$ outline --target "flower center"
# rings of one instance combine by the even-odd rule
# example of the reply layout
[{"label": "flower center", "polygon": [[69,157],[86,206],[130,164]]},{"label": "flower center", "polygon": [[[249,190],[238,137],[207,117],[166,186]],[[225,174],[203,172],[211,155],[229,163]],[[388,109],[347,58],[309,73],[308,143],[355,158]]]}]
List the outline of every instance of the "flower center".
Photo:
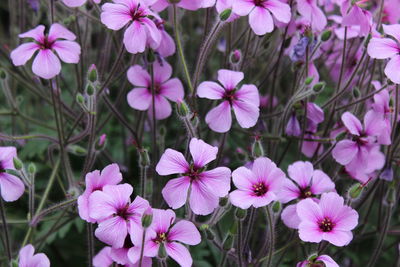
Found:
[{"label": "flower center", "polygon": [[333,227],[334,229],[335,223],[332,222],[331,219],[330,219],[326,217],[327,218],[325,218],[321,221],[319,223],[319,228],[324,232],[328,232],[332,231]]},{"label": "flower center", "polygon": [[223,99],[228,101],[231,105],[233,101],[236,100],[235,89],[230,89],[232,90],[226,90],[223,96]]},{"label": "flower center", "polygon": [[51,49],[54,43],[54,41],[49,41],[48,37],[47,36],[38,44],[40,45],[40,49],[44,50],[49,49]]},{"label": "flower center", "polygon": [[144,17],[146,16],[144,9],[140,8],[140,4],[135,8],[130,10],[130,14],[128,15],[130,15],[132,20],[135,21],[135,20],[139,20]]},{"label": "flower center", "polygon": [[254,0],[255,7],[256,6],[264,7],[264,2],[266,2],[266,0]]},{"label": "flower center", "polygon": [[126,205],[124,207],[120,208],[118,208],[116,213],[113,215],[116,216],[123,218],[124,220],[128,220],[133,214],[134,213],[130,213],[129,210],[130,203],[126,203]]},{"label": "flower center", "polygon": [[300,188],[300,194],[299,198],[304,199],[308,198],[313,196],[313,194],[310,189],[310,187],[305,187],[307,188]]},{"label": "flower center", "polygon": [[268,188],[264,183],[260,182],[256,184],[253,184],[253,191],[256,196],[262,196],[266,194],[268,190]]},{"label": "flower center", "polygon": [[158,244],[162,243],[167,241],[167,234],[164,232],[159,232],[161,233],[157,233],[157,235],[155,239],[153,241]]}]

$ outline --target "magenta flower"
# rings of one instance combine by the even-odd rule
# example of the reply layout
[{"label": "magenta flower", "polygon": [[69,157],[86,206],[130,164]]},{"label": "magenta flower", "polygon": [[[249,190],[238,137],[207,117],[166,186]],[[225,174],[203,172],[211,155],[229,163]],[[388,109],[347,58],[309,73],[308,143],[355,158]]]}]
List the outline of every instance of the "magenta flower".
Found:
[{"label": "magenta flower", "polygon": [[278,199],[279,194],[286,177],[283,171],[275,165],[276,164],[266,157],[262,157],[255,160],[251,169],[251,170],[245,167],[240,167],[232,173],[233,182],[238,189],[233,191],[229,195],[230,202],[234,205],[243,209],[247,209],[251,206],[256,208],[265,206]]},{"label": "magenta flower", "polygon": [[363,0],[355,1],[345,0],[341,5],[341,12],[343,16],[342,22],[343,26],[360,26],[359,36],[364,36],[368,35],[371,29],[372,23],[372,16],[369,11],[362,8],[364,3],[369,0]]},{"label": "magenta flower", "polygon": [[335,192],[323,193],[319,204],[309,198],[301,201],[297,205],[297,214],[300,219],[299,230],[299,236],[302,241],[309,242],[318,243],[324,240],[336,246],[344,246],[349,244],[353,237],[351,230],[357,226],[358,222],[358,213],[350,207],[344,205],[344,199]]},{"label": "magenta flower", "polygon": [[291,10],[289,5],[278,0],[236,0],[233,4],[233,12],[238,15],[243,16],[249,15],[249,23],[251,28],[256,35],[263,35],[270,32],[274,31],[274,22],[271,13],[277,21],[284,23],[289,23],[291,18]]},{"label": "magenta flower", "polygon": [[[390,98],[389,91],[385,89],[380,92],[375,94],[373,98],[374,99],[374,103],[372,104],[372,108],[378,118],[379,116],[383,117],[384,125],[380,135],[378,137],[378,143],[381,144],[386,145],[390,145],[391,143],[392,122],[391,120],[393,112],[393,108],[390,105]],[[381,88],[376,88],[377,90]],[[379,87],[381,87],[380,85],[379,83]]]},{"label": "magenta flower", "polygon": [[156,25],[148,16],[159,17],[154,13],[144,4],[138,0],[115,0],[114,3],[106,3],[102,5],[101,22],[106,25],[110,29],[115,30],[119,30],[129,23],[129,25],[125,31],[123,41],[127,52],[135,54],[144,52],[147,44],[151,44],[152,48],[156,49],[161,40],[161,34]]},{"label": "magenta flower", "polygon": [[361,123],[354,115],[349,112],[344,113],[342,116],[342,121],[349,133],[353,136],[352,140],[343,140],[337,143],[331,154],[337,162],[345,166],[348,171],[358,170],[366,174],[370,173],[383,167],[385,160],[384,155],[379,150],[379,145],[377,148],[376,137],[379,136],[384,126],[383,123],[382,117],[375,115],[373,111],[366,112],[364,119],[364,128]]},{"label": "magenta flower", "polygon": [[[323,193],[335,190],[335,185],[331,180],[327,174],[320,170],[314,170],[313,165],[309,162],[298,161],[292,164],[288,168],[289,177],[293,180],[286,179],[279,194],[280,202],[286,203],[295,200],[300,200],[308,198],[314,198]],[[283,221],[288,227],[297,229],[301,219],[297,216],[296,209],[297,204],[293,204],[286,207],[282,212],[281,216]]]},{"label": "magenta flower", "polygon": [[326,17],[324,13],[318,6],[317,0],[298,0],[297,3],[297,9],[300,14],[308,21],[312,24],[311,25],[312,29],[314,29],[318,31],[322,31],[325,27],[327,25],[327,21]]},{"label": "magenta flower", "polygon": [[107,185],[103,187],[103,191],[97,191],[93,192],[89,199],[89,213],[90,217],[96,220],[99,225],[95,232],[96,237],[103,242],[110,245],[115,248],[119,248],[123,247],[125,239],[129,233],[135,232],[135,228],[141,228],[141,217],[143,213],[149,206],[148,201],[138,196],[135,199],[131,204],[130,200],[130,196],[134,190],[130,184],[122,184],[120,185]]},{"label": "magenta flower", "polygon": [[[19,35],[20,38],[33,38],[34,42],[23,43],[11,52],[10,56],[15,66],[25,65],[28,60],[32,57],[37,50],[39,51],[34,60],[32,66],[32,72],[44,79],[51,79],[60,73],[61,69],[61,64],[58,58],[67,63],[78,63],[81,50],[80,45],[74,41],[77,37],[71,32],[58,23],[55,23],[51,25],[48,35],[44,35],[45,26],[40,25],[33,29]],[[53,50],[57,53],[58,57],[54,54]],[[58,40],[60,39],[66,39],[64,40]]]},{"label": "magenta flower", "polygon": [[92,262],[94,267],[108,267],[112,265],[113,261],[111,257],[111,247],[107,247],[109,246],[102,248],[93,258],[93,260]]},{"label": "magenta flower", "polygon": [[218,207],[219,197],[225,197],[228,193],[230,189],[230,181],[231,171],[225,167],[220,167],[210,170],[204,170],[207,164],[216,159],[218,148],[212,146],[197,138],[192,138],[189,145],[189,149],[193,159],[192,163],[188,163],[182,153],[172,149],[168,149],[165,151],[156,167],[156,171],[161,175],[181,174],[182,176],[178,178],[172,179],[166,184],[162,191],[163,196],[168,205],[174,209],[181,208],[185,203],[188,198],[190,207],[195,214],[202,215],[207,215],[213,212],[216,207]]},{"label": "magenta flower", "polygon": [[307,260],[297,263],[296,267],[310,267],[315,266],[315,267],[319,266],[330,267],[339,267],[339,266],[330,256],[326,255],[322,255],[318,256],[312,256]]},{"label": "magenta flower", "polygon": [[[62,1],[66,6],[71,7],[79,7],[86,3],[87,0],[62,0]],[[102,1],[100,0],[93,0],[94,3],[98,4]]]},{"label": "magenta flower", "polygon": [[[215,4],[215,0],[180,0],[176,5],[181,8],[194,11],[195,10],[202,8],[207,8],[212,6]],[[151,5],[152,9],[158,12],[162,11],[170,5],[170,2],[167,0],[159,0],[153,1],[155,0],[149,0],[156,3],[152,4]]]},{"label": "magenta flower", "polygon": [[88,222],[94,223],[97,221],[89,216],[89,199],[93,192],[103,190],[104,186],[109,185],[115,185],[122,181],[122,175],[120,172],[118,165],[114,163],[107,166],[101,171],[97,170],[87,173],[85,177],[85,182],[86,188],[83,194],[79,196],[77,201],[78,205],[79,216],[84,220]]},{"label": "magenta flower", "polygon": [[44,253],[40,253],[34,254],[35,250],[33,246],[30,244],[28,244],[21,249],[19,253],[19,259],[18,266],[21,267],[50,267],[50,262],[48,258]]},{"label": "magenta flower", "polygon": [[[172,112],[171,104],[166,99],[175,102],[184,98],[184,90],[181,81],[177,78],[170,79],[172,72],[171,66],[165,61],[161,63],[157,62],[153,64],[154,68],[155,110],[155,116],[157,120],[161,120],[170,116]],[[136,87],[129,92],[127,96],[128,104],[133,108],[139,110],[148,110],[150,115],[152,114],[152,103],[151,80],[150,74],[139,65],[134,65],[127,71],[128,80]]]},{"label": "magenta flower", "polygon": [[387,38],[372,38],[369,43],[367,50],[370,57],[378,59],[390,59],[386,66],[384,71],[386,76],[392,81],[397,84],[400,84],[400,24],[396,24],[392,25],[382,25],[384,32],[395,39]]},{"label": "magenta flower", "polygon": [[174,54],[175,54],[176,48],[174,40],[168,33],[165,29],[164,26],[164,21],[162,20],[155,20],[156,25],[159,30],[161,34],[161,38],[160,43],[156,50],[162,58],[163,57],[168,57]]},{"label": "magenta flower", "polygon": [[301,134],[301,130],[300,123],[297,118],[295,112],[293,112],[289,119],[285,129],[285,132],[287,136],[300,136]]},{"label": "magenta flower", "polygon": [[175,218],[176,220],[175,213],[171,210],[167,210],[153,209],[153,220],[146,233],[146,239],[144,249],[144,255],[148,257],[153,257],[157,256],[161,245],[165,248],[167,254],[178,263],[181,267],[191,267],[193,261],[189,251],[183,244],[192,245],[198,245],[201,241],[201,236],[195,225],[191,222],[185,220],[181,220],[174,224]]},{"label": "magenta flower", "polygon": [[222,100],[222,103],[208,112],[206,116],[206,122],[213,131],[221,133],[228,132],[232,123],[231,112],[232,107],[240,127],[247,128],[253,127],[257,123],[259,115],[259,108],[260,102],[258,90],[256,86],[251,84],[245,84],[238,88],[238,84],[244,79],[244,73],[224,69],[218,70],[218,79],[219,83],[207,81],[200,84],[197,91],[197,96],[214,100]]},{"label": "magenta flower", "polygon": [[17,151],[15,147],[0,147],[0,187],[1,195],[4,200],[8,202],[16,201],[18,199],[23,195],[25,186],[23,182],[17,177],[13,175],[9,174],[5,172],[8,168],[9,169],[15,170],[13,159],[15,157],[17,157]]}]

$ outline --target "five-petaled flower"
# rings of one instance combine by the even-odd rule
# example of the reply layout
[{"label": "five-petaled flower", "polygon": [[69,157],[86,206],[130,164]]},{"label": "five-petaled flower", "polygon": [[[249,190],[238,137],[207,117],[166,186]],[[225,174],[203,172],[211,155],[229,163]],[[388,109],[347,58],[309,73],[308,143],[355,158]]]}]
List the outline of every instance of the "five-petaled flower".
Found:
[{"label": "five-petaled flower", "polygon": [[[23,43],[11,52],[11,58],[15,66],[20,66],[25,64],[33,55],[38,49],[39,51],[34,60],[32,66],[32,71],[41,78],[48,79],[53,78],[61,72],[61,64],[58,58],[67,63],[78,63],[81,51],[80,45],[73,41],[77,38],[73,33],[58,23],[55,23],[51,25],[48,35],[44,35],[45,26],[40,25],[33,29],[19,35],[20,38],[33,38],[34,42]],[[58,57],[54,54],[53,50],[57,53]]]},{"label": "five-petaled flower", "polygon": [[10,202],[15,201],[21,197],[24,192],[24,183],[17,177],[6,172],[7,169],[15,169],[14,165],[13,158],[17,156],[17,151],[15,147],[0,147],[0,185],[1,197],[6,201]]},{"label": "five-petaled flower", "polygon": [[218,70],[218,79],[219,83],[207,81],[201,83],[198,88],[197,93],[199,97],[215,100],[222,100],[222,103],[208,112],[206,116],[206,121],[210,128],[214,131],[222,133],[229,131],[232,123],[231,108],[232,108],[240,126],[244,128],[249,128],[254,126],[258,122],[260,101],[258,89],[255,85],[249,84],[245,84],[238,88],[238,84],[244,79],[244,73],[224,69]]},{"label": "five-petaled flower", "polygon": [[174,209],[182,207],[188,199],[191,210],[196,214],[201,215],[209,215],[218,205],[219,197],[225,197],[228,193],[230,189],[230,183],[231,171],[225,167],[220,167],[210,170],[204,170],[207,164],[216,159],[218,148],[212,146],[197,138],[192,138],[189,145],[189,149],[194,162],[188,163],[182,153],[172,149],[168,149],[165,151],[156,167],[156,171],[161,175],[181,174],[181,177],[170,180],[162,190],[162,194],[168,205]]}]

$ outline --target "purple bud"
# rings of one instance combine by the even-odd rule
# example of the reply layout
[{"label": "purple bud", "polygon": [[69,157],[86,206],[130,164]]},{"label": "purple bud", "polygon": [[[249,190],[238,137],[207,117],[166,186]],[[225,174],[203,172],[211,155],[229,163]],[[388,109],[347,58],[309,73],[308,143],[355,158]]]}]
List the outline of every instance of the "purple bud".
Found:
[{"label": "purple bud", "polygon": [[300,136],[301,133],[300,124],[295,114],[296,113],[293,113],[290,118],[288,122],[286,127],[286,131],[285,131],[288,136]]}]

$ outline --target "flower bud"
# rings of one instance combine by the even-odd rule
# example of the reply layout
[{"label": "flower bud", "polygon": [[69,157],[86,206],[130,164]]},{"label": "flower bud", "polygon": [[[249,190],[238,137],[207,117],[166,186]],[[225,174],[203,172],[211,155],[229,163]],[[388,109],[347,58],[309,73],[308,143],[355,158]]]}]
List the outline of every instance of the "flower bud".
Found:
[{"label": "flower bud", "polygon": [[87,95],[91,96],[94,95],[96,90],[93,84],[92,83],[88,83],[86,87],[86,91]]},{"label": "flower bud", "polygon": [[230,16],[232,12],[232,10],[230,7],[229,9],[225,9],[225,10],[221,12],[219,16],[221,21],[227,21],[225,20],[229,19]]},{"label": "flower bud", "polygon": [[232,225],[230,229],[229,230],[229,234],[234,235],[238,234],[237,233],[238,227],[238,222],[239,221],[235,220]]},{"label": "flower bud", "polygon": [[85,100],[83,95],[79,93],[76,95],[76,99],[77,103],[82,104],[80,105],[84,105]]},{"label": "flower bud", "polygon": [[167,257],[167,253],[165,248],[164,243],[161,243],[158,251],[158,258],[162,260],[166,259]]},{"label": "flower bud", "polygon": [[247,214],[247,210],[239,208],[237,208],[235,214],[236,218],[240,220],[244,220],[245,219]]},{"label": "flower bud", "polygon": [[331,30],[327,30],[323,32],[321,36],[321,41],[325,42],[329,40],[332,34],[332,31]]},{"label": "flower bud", "polygon": [[263,157],[264,155],[264,151],[263,146],[260,140],[257,140],[253,143],[252,148],[252,155],[254,158]]},{"label": "flower bud", "polygon": [[306,85],[310,85],[314,79],[314,77],[307,77],[305,81],[305,83]]},{"label": "flower bud", "polygon": [[176,107],[177,112],[180,117],[187,117],[191,113],[190,109],[186,103],[182,100],[180,100],[176,102],[177,109]]},{"label": "flower bud", "polygon": [[35,174],[37,169],[36,170],[36,165],[34,163],[30,163],[28,166],[28,173],[31,174]]},{"label": "flower bud", "polygon": [[21,160],[15,157],[13,159],[14,166],[16,170],[21,170],[23,168],[23,164]]},{"label": "flower bud", "polygon": [[4,69],[0,69],[0,79],[1,79],[3,80],[7,78],[7,75]]},{"label": "flower bud", "polygon": [[199,229],[201,231],[205,231],[209,229],[209,225],[207,224],[202,224]]},{"label": "flower bud", "polygon": [[354,87],[352,91],[353,96],[355,99],[359,98],[361,94],[359,89],[356,87]]},{"label": "flower bud", "polygon": [[223,243],[223,249],[227,251],[228,251],[233,247],[234,239],[233,235],[228,234]]},{"label": "flower bud", "polygon": [[325,87],[325,83],[323,82],[318,82],[320,83],[316,83],[313,87],[314,88],[312,88],[315,93],[319,93],[322,92]]},{"label": "flower bud", "polygon": [[386,196],[386,201],[389,205],[393,205],[396,201],[396,190],[394,186],[390,186]]},{"label": "flower bud", "polygon": [[142,222],[142,227],[146,229],[147,228],[151,225],[153,219],[153,215],[152,210],[149,206],[149,208],[147,208],[142,217],[141,224]]},{"label": "flower bud", "polygon": [[357,184],[353,184],[348,191],[348,194],[351,199],[356,199],[362,194],[364,187],[359,183],[355,183]]},{"label": "flower bud", "polygon": [[68,147],[68,151],[69,151],[73,154],[79,156],[85,156],[87,154],[87,150],[84,148],[78,145],[71,145],[69,146]]},{"label": "flower bud", "polygon": [[275,213],[279,213],[281,210],[282,206],[280,202],[279,201],[275,201],[272,206],[272,211]]},{"label": "flower bud", "polygon": [[346,137],[347,133],[345,132],[341,132],[343,133],[338,134],[335,139],[337,140],[335,141],[340,141],[344,139]]},{"label": "flower bud", "polygon": [[139,152],[139,162],[142,167],[146,167],[150,166],[150,157],[149,157],[147,149],[141,149]]},{"label": "flower bud", "polygon": [[220,207],[224,207],[227,206],[228,202],[228,197],[223,197],[219,199],[219,205]]},{"label": "flower bud", "polygon": [[96,66],[97,65],[92,64],[89,69],[87,77],[90,82],[94,83],[98,81],[98,72]]},{"label": "flower bud", "polygon": [[95,145],[96,150],[100,151],[101,150],[105,148],[107,142],[107,138],[106,134],[102,134],[99,138]]},{"label": "flower bud", "polygon": [[235,49],[235,50],[231,52],[230,57],[229,55],[230,62],[232,65],[236,65],[240,63],[242,58],[242,54],[240,50],[239,49]]}]

